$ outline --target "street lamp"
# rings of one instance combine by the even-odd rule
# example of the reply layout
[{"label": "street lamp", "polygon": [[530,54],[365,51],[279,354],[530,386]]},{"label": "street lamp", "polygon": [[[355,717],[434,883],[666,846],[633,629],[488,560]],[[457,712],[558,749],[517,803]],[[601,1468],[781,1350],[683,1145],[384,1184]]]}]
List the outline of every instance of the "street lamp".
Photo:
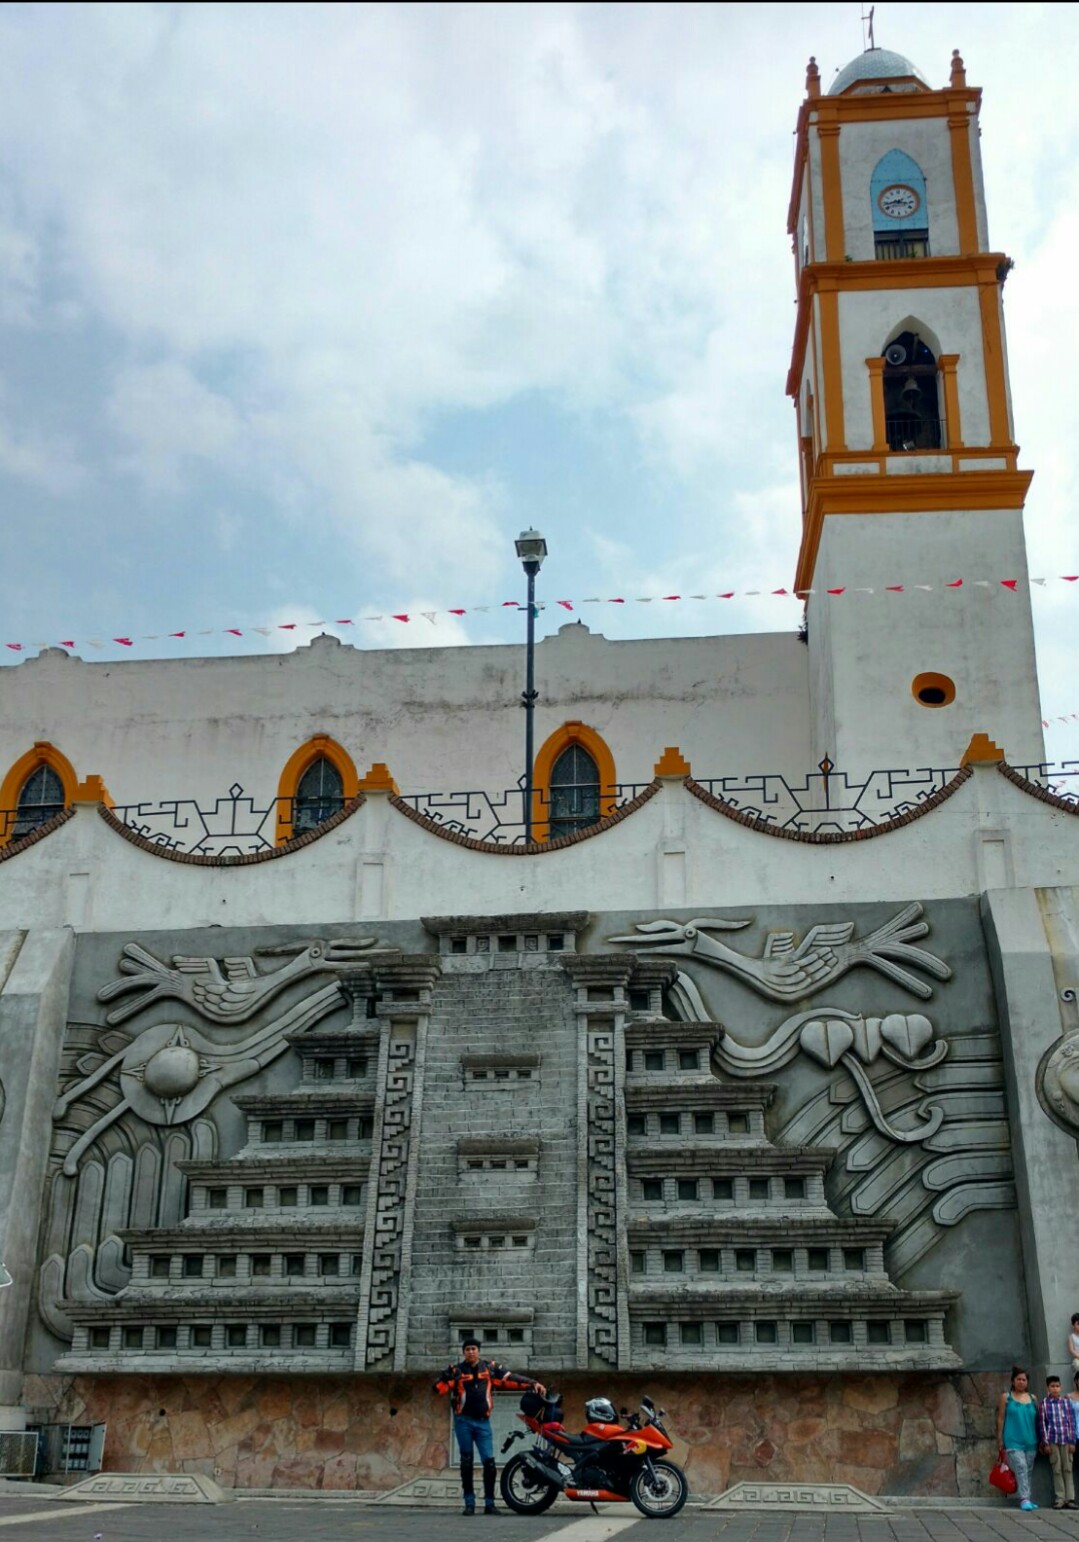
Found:
[{"label": "street lamp", "polygon": [[534,682],[535,580],[548,551],[544,537],[533,528],[522,532],[514,544],[528,581],[527,606],[526,687],[522,695],[522,704],[526,713],[525,773],[524,784],[524,823],[526,844],[531,844],[533,836],[533,724],[534,706],[538,695]]}]

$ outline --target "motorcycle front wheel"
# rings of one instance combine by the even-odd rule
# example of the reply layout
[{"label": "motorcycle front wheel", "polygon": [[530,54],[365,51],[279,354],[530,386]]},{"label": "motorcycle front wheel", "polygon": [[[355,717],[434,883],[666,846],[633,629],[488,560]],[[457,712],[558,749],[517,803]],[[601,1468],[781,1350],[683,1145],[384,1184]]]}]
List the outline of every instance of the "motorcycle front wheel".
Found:
[{"label": "motorcycle front wheel", "polygon": [[558,1489],[535,1470],[525,1453],[518,1453],[502,1469],[500,1480],[502,1497],[508,1508],[521,1515],[536,1515],[548,1509],[557,1497]]},{"label": "motorcycle front wheel", "polygon": [[630,1490],[630,1496],[634,1504],[646,1518],[671,1518],[681,1510],[688,1496],[688,1485],[684,1474],[674,1462],[659,1460],[651,1463],[651,1472],[648,1466],[642,1465],[633,1479]]}]

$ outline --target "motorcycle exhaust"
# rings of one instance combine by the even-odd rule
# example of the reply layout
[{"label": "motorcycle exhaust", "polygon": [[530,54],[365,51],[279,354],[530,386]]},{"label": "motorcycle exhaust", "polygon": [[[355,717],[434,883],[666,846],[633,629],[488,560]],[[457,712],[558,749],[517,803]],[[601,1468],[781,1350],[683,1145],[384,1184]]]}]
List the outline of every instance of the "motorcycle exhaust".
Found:
[{"label": "motorcycle exhaust", "polygon": [[562,1491],[565,1480],[566,1472],[555,1463],[548,1463],[537,1453],[533,1451],[528,1454],[528,1462],[542,1477]]}]

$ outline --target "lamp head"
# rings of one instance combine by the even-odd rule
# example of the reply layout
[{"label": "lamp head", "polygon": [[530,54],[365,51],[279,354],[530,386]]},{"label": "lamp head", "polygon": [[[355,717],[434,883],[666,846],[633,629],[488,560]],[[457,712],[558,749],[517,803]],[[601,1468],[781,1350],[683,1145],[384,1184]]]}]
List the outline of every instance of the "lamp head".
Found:
[{"label": "lamp head", "polygon": [[526,572],[538,573],[547,554],[546,541],[540,532],[531,528],[522,532],[515,542],[516,552]]}]

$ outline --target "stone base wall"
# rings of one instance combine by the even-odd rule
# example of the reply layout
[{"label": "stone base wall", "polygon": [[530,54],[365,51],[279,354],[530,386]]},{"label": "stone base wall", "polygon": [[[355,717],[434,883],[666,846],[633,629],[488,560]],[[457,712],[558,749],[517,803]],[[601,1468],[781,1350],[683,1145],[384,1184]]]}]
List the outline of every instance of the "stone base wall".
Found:
[{"label": "stone base wall", "polygon": [[[677,1459],[683,1462],[696,1495],[714,1495],[740,1480],[848,1482],[870,1493],[986,1497],[988,1471],[995,1458],[995,1407],[1007,1377],[992,1374],[784,1376],[682,1375],[643,1379],[600,1373],[559,1378],[569,1426],[580,1428],[584,1399],[606,1393],[617,1405],[635,1407],[645,1392],[667,1411]],[[104,1462],[108,1470],[198,1472],[230,1488],[385,1489],[447,1467],[447,1403],[432,1394],[430,1379],[409,1377],[27,1377],[22,1397],[37,1421],[82,1423],[108,1422]]]}]

